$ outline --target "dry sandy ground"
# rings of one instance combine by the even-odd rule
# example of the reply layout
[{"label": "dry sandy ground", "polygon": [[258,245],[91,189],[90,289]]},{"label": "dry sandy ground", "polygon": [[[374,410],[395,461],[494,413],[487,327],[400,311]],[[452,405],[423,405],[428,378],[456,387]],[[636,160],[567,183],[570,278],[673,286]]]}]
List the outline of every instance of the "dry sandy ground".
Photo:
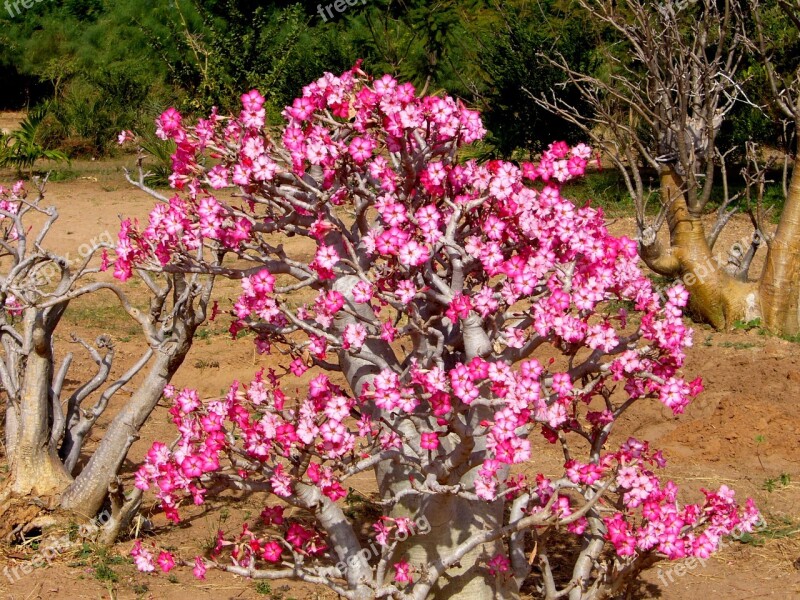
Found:
[{"label": "dry sandy ground", "polygon": [[[699,488],[727,483],[743,497],[753,495],[769,520],[769,529],[750,543],[733,543],[705,564],[689,569],[666,564],[647,573],[637,598],[688,599],[800,598],[800,455],[800,345],[750,332],[719,333],[698,325],[685,370],[689,376],[702,375],[707,389],[683,415],[677,419],[655,402],[645,404],[620,423],[618,438],[636,435],[663,449],[670,462],[667,473],[694,498]],[[0,575],[0,598],[11,600],[60,598],[89,599],[230,599],[263,598],[304,599],[336,597],[331,592],[273,582],[270,595],[242,578],[210,573],[206,582],[195,581],[188,570],[178,570],[174,577],[136,573],[126,558],[131,542],[123,541],[106,557],[91,548],[63,554],[50,565],[19,578]],[[122,161],[73,164],[82,177],[65,183],[50,183],[48,197],[62,215],[49,240],[51,247],[72,252],[106,232],[116,233],[120,215],[145,217],[152,201],[126,184],[119,169]],[[249,342],[230,343],[224,317],[205,328],[175,380],[176,385],[194,385],[204,396],[218,396],[234,378],[246,379],[269,359],[256,356]],[[150,497],[145,505],[159,534],[158,541],[189,558],[200,552],[219,526],[238,529],[242,515],[259,513],[263,505],[260,497],[230,497],[193,512],[190,520],[179,526],[167,525]],[[62,352],[71,330],[89,339],[109,329],[118,344],[118,360],[113,373],[121,373],[142,350],[137,331],[107,297],[74,302],[66,317],[67,325],[60,334]],[[130,472],[154,439],[174,439],[165,408],[159,407],[142,432],[142,439],[134,446],[126,470]],[[0,566],[12,568],[27,563],[34,554],[29,548],[0,548]],[[218,286],[216,294],[222,299],[233,298],[236,289],[231,284]],[[76,352],[75,372],[88,371],[93,364]],[[551,448],[539,448],[544,465],[553,461]],[[614,230],[630,233],[631,223],[617,220]],[[11,174],[0,172],[0,181],[8,182]],[[73,373],[67,385],[80,385]],[[142,294],[133,284],[131,295]],[[729,235],[731,241],[741,234],[735,231]],[[371,491],[365,480],[363,492]]]},{"label": "dry sandy ground", "polygon": [[17,128],[18,123],[24,118],[24,112],[0,112],[0,133],[8,133]]}]

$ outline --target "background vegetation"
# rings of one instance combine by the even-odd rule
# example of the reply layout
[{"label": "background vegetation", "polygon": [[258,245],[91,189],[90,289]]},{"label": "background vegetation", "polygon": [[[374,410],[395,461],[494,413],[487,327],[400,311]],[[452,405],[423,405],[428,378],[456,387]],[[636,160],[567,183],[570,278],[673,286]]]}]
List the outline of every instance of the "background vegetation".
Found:
[{"label": "background vegetation", "polygon": [[[303,85],[327,71],[340,72],[362,58],[365,71],[376,73],[390,72],[431,92],[445,91],[482,110],[490,133],[480,151],[486,157],[518,157],[541,149],[554,139],[578,140],[575,129],[536,106],[530,95],[553,91],[579,105],[578,95],[559,85],[564,77],[539,57],[561,53],[579,69],[603,69],[600,51],[605,36],[568,0],[366,0],[325,21],[318,14],[318,0],[261,2],[254,0],[45,0],[13,17],[0,8],[0,111],[47,106],[35,140],[42,148],[63,150],[70,157],[104,155],[114,150],[116,135],[122,129],[148,130],[157,114],[170,105],[202,115],[214,104],[224,111],[236,109],[240,92],[255,87],[267,96],[270,121],[278,122],[282,108],[296,96]],[[754,137],[778,143],[785,137],[776,120],[744,104],[724,131],[730,145]],[[763,87],[762,74],[754,64],[750,80],[755,102]]]},{"label": "background vegetation", "polygon": [[536,93],[559,82],[559,74],[536,57],[539,52],[561,51],[574,60],[591,61],[590,36],[586,35],[586,23],[574,17],[570,2],[556,1],[433,0],[372,0],[350,7],[326,22],[319,15],[316,1],[263,3],[253,0],[132,0],[124,3],[105,0],[47,0],[12,18],[3,10],[0,14],[0,109],[25,109],[47,102],[47,115],[40,131],[40,143],[49,148],[61,148],[71,156],[108,154],[120,129],[145,129],[159,112],[172,104],[202,114],[215,104],[223,110],[235,109],[241,91],[255,87],[267,95],[270,120],[278,122],[282,108],[296,96],[303,85],[327,71],[340,72],[363,58],[365,71],[376,73],[390,72],[432,92],[446,91],[485,111],[490,133],[485,153],[510,156],[515,150],[535,150],[570,131],[566,125],[541,112],[521,87]]}]

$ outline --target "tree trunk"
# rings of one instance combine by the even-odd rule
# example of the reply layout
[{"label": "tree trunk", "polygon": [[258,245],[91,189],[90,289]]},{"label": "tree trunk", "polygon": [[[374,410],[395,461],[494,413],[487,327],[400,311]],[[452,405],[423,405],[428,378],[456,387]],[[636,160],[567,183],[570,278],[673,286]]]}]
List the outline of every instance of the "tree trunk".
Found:
[{"label": "tree trunk", "polygon": [[50,498],[60,493],[73,481],[63,466],[51,441],[51,426],[52,420],[50,396],[50,387],[52,383],[52,340],[51,333],[42,321],[42,314],[32,307],[24,312],[26,340],[30,340],[32,350],[27,354],[19,403],[19,412],[13,420],[16,433],[11,470],[11,492],[18,496],[30,495]]},{"label": "tree trunk", "polygon": [[[460,544],[489,529],[498,529],[503,526],[504,502],[498,501],[491,504],[481,501],[475,502],[453,497],[436,496],[420,511],[428,520],[431,526],[430,533],[418,535],[408,550],[409,561],[413,564],[425,564],[435,561],[438,556],[449,553]],[[432,589],[429,598],[440,600],[459,598],[472,600],[495,599],[509,599],[519,597],[513,578],[501,575],[495,576],[490,573],[486,563],[497,554],[508,555],[502,540],[479,546],[461,559],[458,567],[449,569],[446,575],[442,577]]]},{"label": "tree trunk", "polygon": [[773,239],[770,244],[760,283],[760,295],[763,318],[766,327],[774,332],[791,335],[800,334],[800,154],[797,153],[790,184],[781,219]]},{"label": "tree trunk", "polygon": [[[405,543],[399,544],[390,564],[405,560],[413,565],[428,564],[447,554],[471,537],[486,530],[503,527],[504,503],[501,499],[493,503],[468,501],[455,496],[425,495],[425,501],[420,501],[418,496],[411,496],[394,506],[391,517],[407,517],[414,521],[426,519],[430,525],[430,532],[414,532]],[[449,569],[430,591],[429,598],[440,600],[462,598],[472,600],[509,599],[519,596],[513,578],[496,578],[490,575],[485,563],[498,553],[507,554],[503,541],[481,545],[463,557],[459,566]],[[389,460],[376,465],[375,471],[380,495],[385,499],[394,497],[401,491],[410,487],[410,470]],[[343,351],[339,356],[344,375],[352,392],[357,395],[361,393],[364,386],[372,381],[379,370],[374,363]],[[397,367],[397,359],[389,344],[378,340],[369,340],[361,351],[379,357],[392,367]],[[351,308],[369,318],[368,309],[352,300],[352,287],[358,281],[358,277],[341,277],[333,287],[347,298]],[[439,482],[445,485],[462,483],[464,489],[472,490],[478,470],[477,466],[460,477],[459,481]],[[480,335],[468,336],[475,349],[467,350],[468,359],[487,349]],[[405,420],[399,426],[408,440],[420,437],[409,420]],[[477,438],[466,459],[485,449],[485,436]],[[356,319],[348,315],[338,315],[335,324],[340,330]],[[473,427],[487,415],[479,415],[475,410]],[[449,449],[458,441],[453,434]],[[376,409],[372,418],[379,418]]]},{"label": "tree trunk", "polygon": [[[501,498],[492,503],[481,501],[472,501],[452,496],[436,494],[427,496],[422,502],[416,497],[397,506],[391,516],[398,517],[404,516],[418,521],[424,518],[430,525],[430,531],[417,531],[405,542],[398,545],[393,562],[406,560],[413,565],[434,563],[438,558],[452,553],[454,549],[471,538],[488,530],[500,529],[504,524],[504,503]],[[487,564],[496,554],[509,555],[502,539],[476,547],[462,558],[456,567],[452,567],[433,586],[428,597],[433,600],[448,600],[452,598],[460,598],[472,600],[507,599],[517,598],[519,592],[513,577],[495,576],[490,573]],[[379,471],[379,488],[382,497],[390,496],[409,486],[407,475],[401,467],[382,465]],[[465,489],[472,490],[477,468],[459,480]]]},{"label": "tree trunk", "polygon": [[670,247],[664,250],[651,230],[644,232],[640,244],[640,254],[644,262],[656,273],[669,278],[679,278],[690,293],[689,309],[700,319],[719,329],[729,327],[738,320],[755,318],[760,315],[758,290],[755,284],[737,280],[726,272],[723,267],[724,263],[716,260],[708,244],[700,215],[692,214],[687,205],[681,178],[671,169],[661,173],[661,191],[662,201],[667,207],[667,220],[670,236]]},{"label": "tree trunk", "polygon": [[161,348],[156,355],[156,361],[149,371],[147,376],[128,402],[116,416],[104,434],[102,440],[84,469],[64,493],[61,499],[61,507],[74,512],[91,518],[99,512],[108,494],[109,486],[116,478],[131,446],[138,438],[138,431],[155,408],[161,398],[164,388],[182,363],[191,346],[193,330],[180,333],[180,341],[171,343],[167,348]]}]

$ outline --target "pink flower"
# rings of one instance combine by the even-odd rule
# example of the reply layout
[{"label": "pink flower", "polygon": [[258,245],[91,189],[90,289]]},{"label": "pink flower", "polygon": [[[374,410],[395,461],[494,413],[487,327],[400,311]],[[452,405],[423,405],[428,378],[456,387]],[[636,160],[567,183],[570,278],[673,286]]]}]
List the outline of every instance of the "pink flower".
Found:
[{"label": "pink flower", "polygon": [[670,376],[661,388],[659,394],[659,400],[666,406],[672,409],[675,414],[681,414],[689,402],[690,387],[684,381]]},{"label": "pink flower", "polygon": [[366,160],[370,158],[375,147],[374,141],[370,139],[361,137],[356,137],[351,141],[349,148],[349,152],[357,164],[363,164]]},{"label": "pink flower", "polygon": [[446,314],[454,323],[460,319],[465,319],[467,318],[472,307],[470,299],[466,296],[460,293],[456,293],[451,301]]},{"label": "pink flower", "polygon": [[345,328],[343,336],[344,341],[343,346],[344,349],[350,349],[351,347],[357,350],[361,348],[366,338],[367,332],[365,327],[359,323],[354,324],[348,324]]},{"label": "pink flower", "polygon": [[401,561],[394,564],[395,573],[395,581],[399,583],[409,583],[412,581],[412,577],[411,573],[412,569],[409,563],[405,561]]},{"label": "pink flower", "polygon": [[200,556],[196,556],[195,561],[195,565],[193,569],[193,574],[195,578],[203,580],[205,579],[205,575],[207,570],[204,559]]},{"label": "pink flower", "polygon": [[152,553],[148,550],[142,548],[141,540],[137,539],[133,547],[130,552],[130,554],[134,559],[134,564],[139,571],[146,572],[151,572],[155,570]]},{"label": "pink flower", "polygon": [[292,360],[290,366],[290,370],[295,376],[300,377],[304,372],[308,370],[308,368],[303,361],[299,358]]},{"label": "pink flower", "polygon": [[257,111],[261,109],[265,102],[265,98],[256,90],[251,90],[251,91],[241,96],[241,101],[245,111]]},{"label": "pink flower", "polygon": [[181,127],[182,118],[179,112],[174,108],[170,108],[165,111],[162,114],[156,122],[158,126],[156,135],[163,140],[175,138]]},{"label": "pink flower", "polygon": [[133,139],[135,136],[130,130],[124,130],[119,133],[118,138],[118,145],[122,145],[128,141]]},{"label": "pink flower", "polygon": [[262,557],[268,562],[275,563],[279,562],[283,551],[281,545],[274,541],[270,541],[265,544],[262,551]]},{"label": "pink flower", "polygon": [[353,288],[353,298],[356,303],[367,303],[373,297],[373,286],[368,282],[362,280],[357,282]]},{"label": "pink flower", "polygon": [[284,521],[284,515],[283,517],[284,508],[280,506],[273,506],[271,507],[267,507],[262,511],[261,516],[267,526],[268,525],[272,524],[281,525]]},{"label": "pink flower", "polygon": [[289,497],[292,493],[291,478],[283,472],[282,464],[277,466],[274,473],[270,479],[270,482],[272,486],[272,491],[277,495],[281,497]]},{"label": "pink flower", "polygon": [[421,434],[421,440],[420,445],[423,449],[430,450],[435,450],[439,447],[439,442],[437,434],[429,432],[425,432]]},{"label": "pink flower", "polygon": [[187,477],[194,478],[200,477],[203,473],[203,467],[202,469],[203,461],[200,456],[189,455],[181,462],[181,470]]},{"label": "pink flower", "polygon": [[491,558],[488,563],[489,572],[493,575],[504,575],[510,571],[510,562],[508,558],[505,554],[497,554]]},{"label": "pink flower", "polygon": [[167,573],[175,567],[174,557],[168,552],[162,550],[159,554],[157,561],[159,566],[163,572]]}]

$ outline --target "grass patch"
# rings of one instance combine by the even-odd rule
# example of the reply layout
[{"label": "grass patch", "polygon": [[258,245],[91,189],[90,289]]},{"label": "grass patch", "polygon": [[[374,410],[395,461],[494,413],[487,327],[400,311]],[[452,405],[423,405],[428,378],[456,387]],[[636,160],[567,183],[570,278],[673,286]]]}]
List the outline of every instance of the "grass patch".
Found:
[{"label": "grass patch", "polygon": [[[623,178],[616,168],[610,168],[600,171],[593,171],[580,178],[563,185],[563,196],[578,205],[582,205],[589,201],[594,207],[602,207],[608,217],[633,217],[636,213],[634,203]],[[768,211],[770,220],[774,225],[780,221],[785,201],[781,183],[765,185],[763,203],[764,209]],[[658,178],[644,170],[642,173],[645,190],[650,189],[646,204],[646,214],[652,216],[657,214],[660,206]],[[716,181],[705,212],[710,213],[718,209],[724,199],[724,188],[720,181]],[[729,188],[729,194],[734,195],[744,189],[744,180],[732,177]],[[744,197],[732,206],[745,209]]]},{"label": "grass patch", "polygon": [[110,554],[108,549],[103,547],[84,542],[79,550],[75,552],[75,560],[67,565],[71,567],[92,567],[94,578],[100,581],[111,583],[115,583],[119,581],[119,576],[116,572],[113,567],[127,564],[131,561],[122,555]]},{"label": "grass patch", "polygon": [[[606,215],[610,217],[630,216],[635,214],[635,208],[633,200],[629,194],[623,178],[616,169],[609,169],[588,173],[583,177],[566,183],[563,187],[563,196],[578,205],[582,205],[589,201],[592,206],[602,208]],[[647,207],[648,214],[656,214],[658,209],[658,201],[650,201]]]},{"label": "grass patch", "polygon": [[52,182],[61,183],[73,181],[77,179],[81,176],[80,172],[74,169],[68,169],[64,169],[54,170],[50,173],[48,181]]},{"label": "grass patch", "polygon": [[216,360],[211,360],[199,359],[195,361],[193,366],[198,369],[202,371],[206,369],[213,368],[220,368],[220,363]]},{"label": "grass patch", "polygon": [[256,593],[263,595],[272,595],[272,589],[271,584],[267,581],[258,581],[255,585],[255,589]]},{"label": "grass patch", "polygon": [[115,583],[119,580],[119,577],[115,571],[111,567],[104,563],[101,563],[94,568],[94,575],[97,580],[102,581],[106,581],[110,582]]},{"label": "grass patch", "polygon": [[136,594],[137,598],[143,598],[149,590],[149,586],[145,584],[137,584],[132,586],[132,591]]},{"label": "grass patch", "polygon": [[774,478],[766,478],[762,487],[766,491],[771,493],[777,489],[784,488],[789,486],[791,482],[791,476],[787,473],[781,473],[778,477]]},{"label": "grass patch", "polygon": [[727,348],[733,348],[739,350],[748,349],[760,346],[761,345],[751,342],[734,342],[726,341],[721,343],[720,342],[720,347]]},{"label": "grass patch", "polygon": [[793,343],[800,344],[800,333],[792,335],[786,334],[784,334],[779,337],[784,340]]},{"label": "grass patch", "polygon": [[139,334],[141,330],[139,326],[119,304],[83,304],[71,304],[64,316],[65,321],[73,326],[97,326],[113,333],[117,336],[133,336]]},{"label": "grass patch", "polygon": [[756,318],[750,321],[740,320],[736,321],[733,325],[733,329],[748,331],[754,329],[759,329],[761,326],[761,318]]},{"label": "grass patch", "polygon": [[787,517],[776,517],[763,528],[755,530],[751,533],[745,533],[738,539],[742,543],[760,547],[765,545],[768,541],[784,539],[796,537],[800,532],[800,523],[797,522]]},{"label": "grass patch", "polygon": [[[748,321],[741,320],[737,321],[733,324],[733,329],[747,332],[748,331],[755,330],[760,336],[769,336],[773,334],[763,327],[760,317],[752,320]],[[800,334],[780,334],[776,336],[791,343],[800,343]]]}]

